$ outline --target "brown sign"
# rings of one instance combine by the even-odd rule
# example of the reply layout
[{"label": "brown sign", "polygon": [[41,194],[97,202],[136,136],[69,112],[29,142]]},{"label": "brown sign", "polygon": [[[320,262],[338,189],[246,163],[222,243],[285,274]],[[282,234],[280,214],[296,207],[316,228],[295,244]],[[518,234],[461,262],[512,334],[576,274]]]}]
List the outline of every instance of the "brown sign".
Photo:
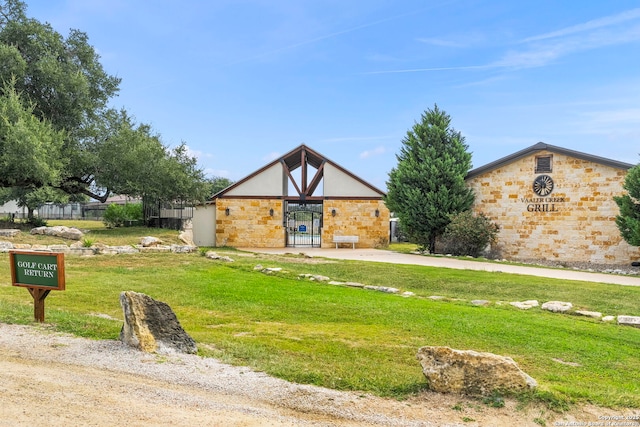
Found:
[{"label": "brown sign", "polygon": [[44,322],[44,301],[51,290],[65,290],[64,254],[60,253],[55,253],[31,251],[9,251],[12,281],[13,286],[27,287],[34,300],[34,317],[36,321]]},{"label": "brown sign", "polygon": [[32,251],[10,251],[10,260],[13,286],[32,287],[53,290],[65,290],[64,254]]}]

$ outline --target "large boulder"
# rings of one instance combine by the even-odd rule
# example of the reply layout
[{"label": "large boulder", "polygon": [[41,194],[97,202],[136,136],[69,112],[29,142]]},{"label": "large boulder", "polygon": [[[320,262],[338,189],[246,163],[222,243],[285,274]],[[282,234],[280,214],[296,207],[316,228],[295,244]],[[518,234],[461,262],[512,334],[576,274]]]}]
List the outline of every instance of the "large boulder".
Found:
[{"label": "large boulder", "polygon": [[73,240],[81,240],[84,235],[81,231],[76,228],[63,226],[57,226],[49,227],[44,226],[31,229],[30,233],[33,235],[45,235],[59,237],[66,239]]},{"label": "large boulder", "polygon": [[467,350],[458,350],[447,347],[437,346],[427,346],[419,349],[417,356],[431,390],[442,393],[452,393],[485,396],[495,391],[511,391],[518,392],[537,387],[537,382],[521,370],[511,358],[490,353]]},{"label": "large boulder", "polygon": [[120,335],[120,340],[129,345],[146,352],[177,352],[194,354],[198,351],[195,341],[185,332],[171,308],[165,303],[156,300],[144,294],[131,291],[125,291],[120,294],[120,301],[124,315],[124,323]]}]

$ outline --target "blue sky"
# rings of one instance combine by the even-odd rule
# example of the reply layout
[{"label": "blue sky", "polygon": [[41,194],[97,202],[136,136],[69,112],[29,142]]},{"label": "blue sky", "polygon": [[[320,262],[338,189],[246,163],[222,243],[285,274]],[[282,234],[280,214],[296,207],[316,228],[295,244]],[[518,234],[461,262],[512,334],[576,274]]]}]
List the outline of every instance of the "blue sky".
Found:
[{"label": "blue sky", "polygon": [[207,174],[238,180],[303,143],[384,191],[389,171],[395,166],[402,139],[424,111],[436,104],[452,117],[452,126],[465,136],[475,168],[541,142],[634,164],[640,163],[640,1],[553,1],[326,0],[27,0],[29,16],[48,23],[67,37],[70,27],[87,33],[107,72],[122,78],[119,95],[111,105],[128,110],[139,122],[149,123],[169,147],[184,141]]}]

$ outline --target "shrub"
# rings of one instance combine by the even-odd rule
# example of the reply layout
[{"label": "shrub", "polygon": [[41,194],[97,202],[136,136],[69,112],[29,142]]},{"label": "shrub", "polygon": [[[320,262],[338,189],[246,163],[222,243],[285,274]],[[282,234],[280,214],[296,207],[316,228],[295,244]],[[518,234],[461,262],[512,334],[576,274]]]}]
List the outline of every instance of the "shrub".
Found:
[{"label": "shrub", "polygon": [[28,219],[27,224],[32,227],[40,227],[47,226],[48,223],[47,223],[46,219],[41,218],[37,217],[33,217]]},{"label": "shrub", "polygon": [[122,227],[127,223],[136,222],[142,220],[143,216],[142,204],[138,203],[126,203],[123,205],[112,203],[106,209],[103,217],[103,221],[109,228]]},{"label": "shrub", "polygon": [[442,237],[442,243],[443,251],[454,255],[458,255],[478,257],[489,244],[495,242],[499,227],[483,214],[474,215],[471,211],[465,211],[451,216],[451,221],[447,227]]}]

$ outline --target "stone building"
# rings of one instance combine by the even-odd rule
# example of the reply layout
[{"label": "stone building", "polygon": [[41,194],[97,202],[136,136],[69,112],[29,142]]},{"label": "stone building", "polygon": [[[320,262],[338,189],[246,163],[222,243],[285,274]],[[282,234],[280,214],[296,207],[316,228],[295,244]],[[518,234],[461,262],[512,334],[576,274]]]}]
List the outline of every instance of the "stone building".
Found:
[{"label": "stone building", "polygon": [[349,247],[369,248],[387,244],[389,237],[390,214],[383,201],[384,193],[305,145],[302,145],[234,184],[214,195],[210,202],[195,209],[193,219],[194,243],[199,246],[266,247],[276,248],[287,247],[335,247],[334,239],[349,242]]},{"label": "stone building", "polygon": [[512,260],[546,260],[571,263],[580,262],[615,264],[623,265],[640,259],[640,249],[629,245],[623,240],[615,223],[619,210],[612,197],[623,194],[623,183],[627,172],[633,165],[541,143],[468,172],[466,181],[476,194],[474,210],[485,214],[500,226],[498,241],[493,249],[500,257]]}]

